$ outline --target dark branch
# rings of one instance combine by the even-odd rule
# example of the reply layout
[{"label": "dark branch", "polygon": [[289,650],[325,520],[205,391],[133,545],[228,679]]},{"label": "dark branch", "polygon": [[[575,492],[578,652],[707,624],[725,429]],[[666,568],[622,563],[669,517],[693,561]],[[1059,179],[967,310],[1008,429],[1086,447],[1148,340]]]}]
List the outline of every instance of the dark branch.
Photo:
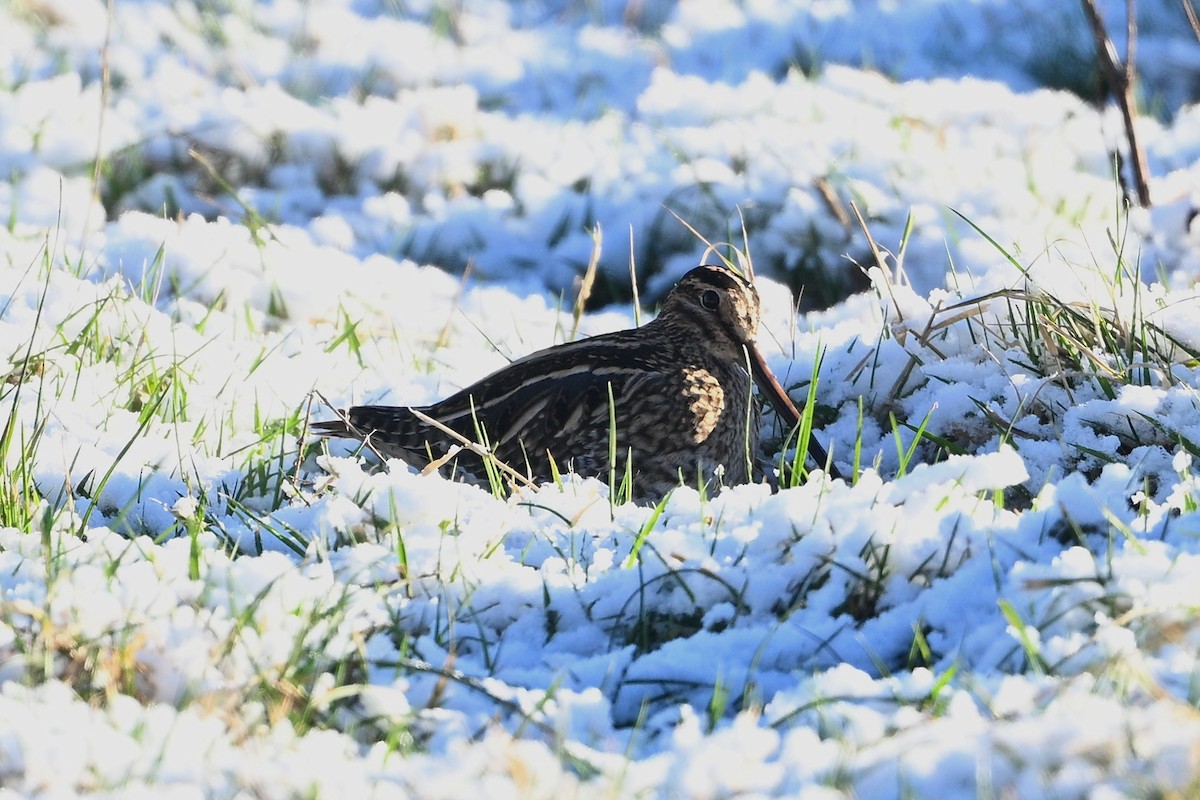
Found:
[{"label": "dark branch", "polygon": [[1198,41],[1200,41],[1200,18],[1198,18],[1197,13],[1190,0],[1180,0],[1182,6],[1191,28]]},{"label": "dark branch", "polygon": [[1151,203],[1145,153],[1136,132],[1137,113],[1134,92],[1136,80],[1135,53],[1136,30],[1136,15],[1133,0],[1127,0],[1127,41],[1126,62],[1122,64],[1094,0],[1081,0],[1093,34],[1097,50],[1097,58],[1103,72],[1108,92],[1116,101],[1121,111],[1129,145],[1129,161],[1135,185],[1139,206],[1149,207]]}]

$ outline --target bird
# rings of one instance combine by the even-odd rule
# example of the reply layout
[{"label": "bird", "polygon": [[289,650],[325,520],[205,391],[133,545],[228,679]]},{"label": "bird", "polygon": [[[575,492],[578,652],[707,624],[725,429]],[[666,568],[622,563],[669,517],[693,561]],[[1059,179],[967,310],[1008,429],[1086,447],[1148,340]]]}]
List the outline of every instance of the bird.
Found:
[{"label": "bird", "polygon": [[[363,405],[339,412],[337,419],[313,423],[316,435],[364,440],[383,457],[397,457],[417,468],[450,468],[479,483],[488,479],[489,463],[507,465],[535,484],[555,480],[565,471],[611,480],[630,475],[632,500],[657,500],[682,484],[710,489],[752,481],[759,436],[759,406],[751,396],[752,381],[787,427],[796,428],[802,416],[769,368],[756,343],[760,320],[760,298],[751,281],[726,266],[702,265],[687,272],[668,293],[656,318],[642,326],[559,344],[525,356],[434,404],[418,407]],[[810,435],[807,454],[832,477],[840,477],[823,447]]]}]

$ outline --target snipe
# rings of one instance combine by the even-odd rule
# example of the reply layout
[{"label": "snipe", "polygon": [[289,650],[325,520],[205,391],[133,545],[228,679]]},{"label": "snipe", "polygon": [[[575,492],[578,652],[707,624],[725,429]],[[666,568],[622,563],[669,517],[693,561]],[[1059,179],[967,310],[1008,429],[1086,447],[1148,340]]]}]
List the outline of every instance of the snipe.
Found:
[{"label": "snipe", "polygon": [[[787,426],[797,426],[801,416],[769,369],[755,343],[760,318],[758,294],[750,282],[724,267],[702,266],[688,272],[668,294],[658,318],[643,326],[559,345],[530,354],[437,403],[423,407],[357,406],[342,414],[342,418],[313,424],[318,434],[365,439],[384,456],[400,458],[420,468],[445,457],[460,437],[484,445],[496,459],[542,483],[558,471],[608,478],[614,452],[618,479],[630,470],[635,498],[658,498],[682,483],[693,486],[702,480],[711,488],[750,481],[758,440],[758,407],[751,397],[751,378]],[[462,448],[447,462],[480,480],[487,474],[481,455]],[[810,436],[808,455],[836,477],[837,473],[823,448]]]}]

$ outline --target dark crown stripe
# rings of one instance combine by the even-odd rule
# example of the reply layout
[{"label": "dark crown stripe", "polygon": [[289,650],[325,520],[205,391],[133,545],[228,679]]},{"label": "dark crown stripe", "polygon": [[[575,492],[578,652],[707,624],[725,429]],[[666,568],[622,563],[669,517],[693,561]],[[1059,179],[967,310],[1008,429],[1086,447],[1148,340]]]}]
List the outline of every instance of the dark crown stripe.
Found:
[{"label": "dark crown stripe", "polygon": [[692,271],[695,278],[716,288],[725,289],[739,289],[744,291],[752,290],[752,285],[738,274],[726,268],[712,265],[705,265]]}]

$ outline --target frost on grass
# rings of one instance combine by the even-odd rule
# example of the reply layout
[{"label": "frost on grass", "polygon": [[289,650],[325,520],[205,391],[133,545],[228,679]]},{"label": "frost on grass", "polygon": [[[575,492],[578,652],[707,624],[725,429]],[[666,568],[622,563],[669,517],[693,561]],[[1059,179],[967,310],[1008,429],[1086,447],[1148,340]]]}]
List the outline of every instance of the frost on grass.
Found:
[{"label": "frost on grass", "polygon": [[[1088,797],[1195,793],[1198,576],[1196,254],[1197,116],[1186,80],[1199,60],[1174,2],[1141,3],[1139,58],[1150,115],[1142,118],[1156,207],[1122,209],[1111,157],[1120,121],[1086,96],[1090,40],[1066,10],[1025,3],[851,5],[606,3],[308,4],[116,4],[20,3],[0,10],[0,209],[0,737],[2,783],[20,793],[371,796],[515,796]],[[679,489],[658,509],[613,503],[604,483],[577,478],[501,496],[377,459],[351,442],[307,443],[304,424],[354,402],[428,403],[531,351],[568,339],[633,325],[705,248],[669,211],[714,240],[731,239],[752,253],[763,299],[762,349],[792,396],[801,399],[819,362],[815,431],[852,482],[788,479],[709,492]],[[570,308],[598,226],[602,250],[592,305],[626,299],[631,255],[641,280],[640,310],[624,302],[574,320]],[[768,412],[760,461],[768,472],[794,461],[793,446]],[[882,251],[878,262],[848,209],[853,199]]]}]

